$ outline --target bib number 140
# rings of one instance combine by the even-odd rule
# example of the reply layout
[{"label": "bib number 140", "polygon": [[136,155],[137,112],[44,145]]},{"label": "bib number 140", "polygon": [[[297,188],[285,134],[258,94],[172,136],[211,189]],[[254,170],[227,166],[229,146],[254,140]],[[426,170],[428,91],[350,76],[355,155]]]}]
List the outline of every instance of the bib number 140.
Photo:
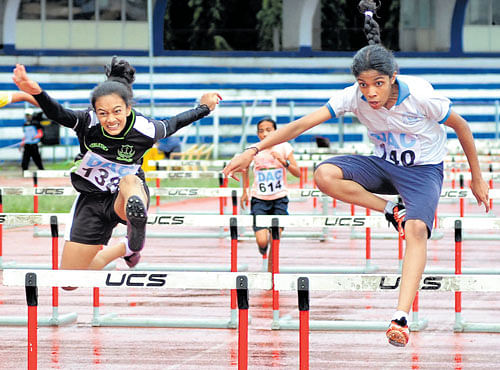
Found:
[{"label": "bib number 140", "polygon": [[385,145],[381,144],[380,146],[383,151],[382,159],[386,160],[387,159],[391,161],[396,165],[401,165],[407,167],[413,165],[415,161],[415,155],[414,151],[410,150],[406,150],[402,151],[398,150],[392,150],[388,153],[387,153]]}]

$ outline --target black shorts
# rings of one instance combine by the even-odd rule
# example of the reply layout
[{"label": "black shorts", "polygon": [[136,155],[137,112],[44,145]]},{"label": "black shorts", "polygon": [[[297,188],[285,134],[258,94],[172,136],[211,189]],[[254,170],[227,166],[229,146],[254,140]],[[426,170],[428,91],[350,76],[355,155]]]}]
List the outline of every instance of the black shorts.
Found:
[{"label": "black shorts", "polygon": [[[112,235],[113,230],[119,223],[126,224],[126,221],[122,220],[114,211],[114,204],[119,192],[112,193],[104,192],[102,193],[80,193],[75,200],[71,212],[72,221],[66,225],[65,240],[84,244],[95,245],[106,245],[109,241]],[[148,198],[148,207],[150,197],[148,188],[144,183],[144,188]]]},{"label": "black shorts", "polygon": [[[288,211],[287,211],[289,200],[287,196],[273,200],[262,200],[258,198],[252,197],[251,200],[251,215],[288,215]],[[265,227],[258,227],[254,226],[253,229],[255,231],[266,229]]]}]

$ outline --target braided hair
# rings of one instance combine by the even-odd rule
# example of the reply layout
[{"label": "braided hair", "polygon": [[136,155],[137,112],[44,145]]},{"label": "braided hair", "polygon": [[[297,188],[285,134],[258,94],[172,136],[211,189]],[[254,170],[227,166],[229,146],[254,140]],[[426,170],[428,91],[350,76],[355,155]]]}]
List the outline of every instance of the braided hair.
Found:
[{"label": "braided hair", "polygon": [[123,99],[127,106],[131,106],[133,97],[132,85],[135,80],[135,68],[126,61],[124,60],[118,60],[117,57],[113,57],[111,63],[104,66],[107,80],[101,83],[92,90],[91,97],[91,102],[93,107],[95,108],[95,103],[98,98],[112,94],[116,94]]},{"label": "braided hair", "polygon": [[369,45],[364,47],[358,51],[355,55],[351,66],[351,70],[354,76],[358,77],[360,73],[369,70],[375,70],[390,77],[396,72],[398,72],[398,66],[392,53],[387,49],[381,45],[380,28],[377,22],[375,21],[374,16],[378,7],[374,0],[361,0],[358,5],[359,10],[365,15],[364,29]]}]

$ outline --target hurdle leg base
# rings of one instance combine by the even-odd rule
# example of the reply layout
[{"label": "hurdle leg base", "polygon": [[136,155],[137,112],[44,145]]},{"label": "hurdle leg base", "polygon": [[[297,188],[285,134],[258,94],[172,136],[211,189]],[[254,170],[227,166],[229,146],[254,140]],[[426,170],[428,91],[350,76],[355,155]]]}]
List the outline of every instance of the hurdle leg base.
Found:
[{"label": "hurdle leg base", "polygon": [[416,321],[412,321],[409,325],[409,327],[410,331],[415,332],[417,332],[425,329],[428,325],[428,320],[426,319],[420,319]]},{"label": "hurdle leg base", "polygon": [[[316,330],[359,331],[365,330],[374,331],[386,331],[389,325],[388,321],[365,321],[343,320],[332,321],[326,320],[311,320],[309,323],[309,330]],[[294,320],[284,317],[279,320],[277,329],[288,330],[299,330],[299,320]]]},{"label": "hurdle leg base", "polygon": [[115,314],[107,314],[94,319],[92,323],[93,326],[106,327],[153,327],[176,328],[209,328],[236,329],[238,325],[230,319],[197,319],[189,318],[183,319],[181,318],[177,319],[163,318],[159,317],[155,318],[153,317],[149,318],[141,317],[132,318],[120,317]]},{"label": "hurdle leg base", "polygon": [[[77,321],[77,313],[69,313],[67,314],[59,315],[57,318],[53,317],[38,317],[37,324],[39,327],[44,326],[59,326],[69,324]],[[0,326],[27,326],[27,316],[5,316],[0,318]]]},{"label": "hurdle leg base", "polygon": [[500,323],[485,323],[473,322],[461,321],[454,324],[454,332],[479,332],[500,333]]}]

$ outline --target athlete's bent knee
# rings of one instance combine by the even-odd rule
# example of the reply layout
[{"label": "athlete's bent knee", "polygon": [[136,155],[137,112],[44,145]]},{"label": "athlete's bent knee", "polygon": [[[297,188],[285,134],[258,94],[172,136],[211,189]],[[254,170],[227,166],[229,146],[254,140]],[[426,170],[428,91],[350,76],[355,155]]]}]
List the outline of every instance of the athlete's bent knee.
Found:
[{"label": "athlete's bent knee", "polygon": [[407,237],[411,235],[416,238],[423,239],[427,239],[428,235],[428,229],[426,224],[422,220],[412,219],[411,219],[406,221],[405,226],[405,233]]},{"label": "athlete's bent knee", "polygon": [[320,187],[323,185],[328,185],[332,183],[332,181],[342,179],[342,172],[340,168],[334,165],[328,164],[323,164],[316,169],[314,173],[314,180],[316,184]]}]

